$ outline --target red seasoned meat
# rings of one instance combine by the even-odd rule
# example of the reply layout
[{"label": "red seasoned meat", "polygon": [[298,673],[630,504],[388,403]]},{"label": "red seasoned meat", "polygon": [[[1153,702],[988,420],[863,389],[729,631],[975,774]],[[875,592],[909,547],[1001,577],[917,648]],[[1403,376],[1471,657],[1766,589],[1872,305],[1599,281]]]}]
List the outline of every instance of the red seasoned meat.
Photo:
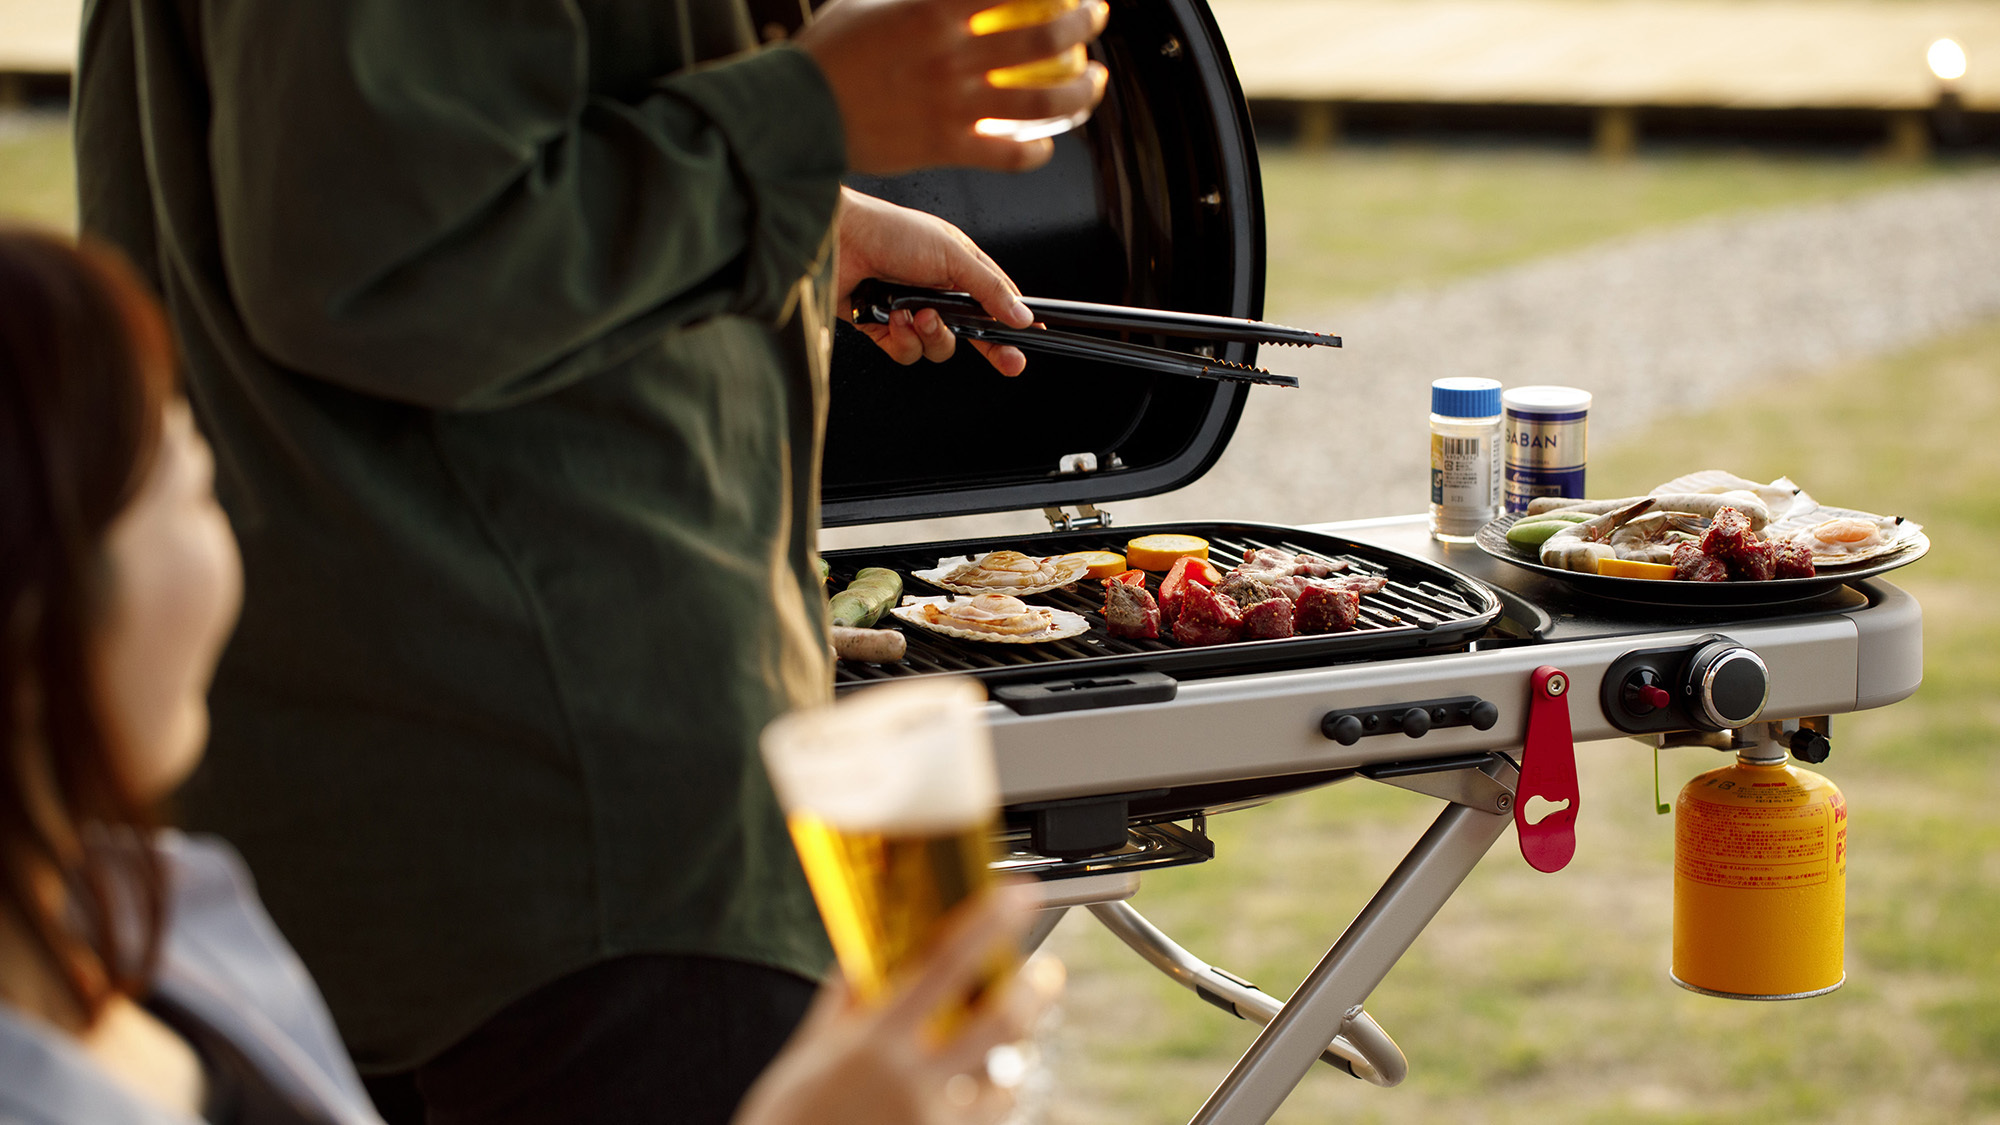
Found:
[{"label": "red seasoned meat", "polygon": [[1360,593],[1352,589],[1323,584],[1313,584],[1300,593],[1295,604],[1294,627],[1300,635],[1337,632],[1352,628],[1357,622]]},{"label": "red seasoned meat", "polygon": [[1777,542],[1772,545],[1774,564],[1774,577],[1780,579],[1813,577],[1816,573],[1809,548],[1803,544],[1792,542]]},{"label": "red seasoned meat", "polygon": [[1161,611],[1151,593],[1143,587],[1114,581],[1106,583],[1106,600],[1104,613],[1109,633],[1116,637],[1143,639],[1157,639],[1160,634]]},{"label": "red seasoned meat", "polygon": [[1215,588],[1216,592],[1227,595],[1245,610],[1263,601],[1281,597],[1270,588],[1264,576],[1239,568],[1229,572]]},{"label": "red seasoned meat", "polygon": [[1673,559],[1677,580],[1719,582],[1728,580],[1729,575],[1728,567],[1723,561],[1706,554],[1695,543],[1684,543],[1675,548]]},{"label": "red seasoned meat", "polygon": [[1700,551],[1713,558],[1726,559],[1744,549],[1753,539],[1749,518],[1739,510],[1729,507],[1722,507],[1716,514],[1700,542]]},{"label": "red seasoned meat", "polygon": [[1198,583],[1188,583],[1184,591],[1179,612],[1172,625],[1174,639],[1188,645],[1204,645],[1225,643],[1241,639],[1244,621],[1238,606],[1232,599]]},{"label": "red seasoned meat", "polygon": [[1744,542],[1735,552],[1727,556],[1725,561],[1733,578],[1752,581],[1770,580],[1775,574],[1775,561],[1771,543],[1752,537]]},{"label": "red seasoned meat", "polygon": [[1258,639],[1280,639],[1294,636],[1294,604],[1281,597],[1270,597],[1242,610],[1244,637]]}]

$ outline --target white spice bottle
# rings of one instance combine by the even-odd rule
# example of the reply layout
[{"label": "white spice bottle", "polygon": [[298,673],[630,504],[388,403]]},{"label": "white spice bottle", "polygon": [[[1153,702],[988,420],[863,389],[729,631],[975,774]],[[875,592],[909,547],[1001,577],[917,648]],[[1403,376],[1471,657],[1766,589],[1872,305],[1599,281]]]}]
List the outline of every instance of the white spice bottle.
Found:
[{"label": "white spice bottle", "polygon": [[1500,515],[1502,496],[1502,387],[1498,381],[1482,378],[1459,377],[1438,379],[1432,383],[1430,528],[1433,537],[1446,542],[1471,542],[1481,527]]}]

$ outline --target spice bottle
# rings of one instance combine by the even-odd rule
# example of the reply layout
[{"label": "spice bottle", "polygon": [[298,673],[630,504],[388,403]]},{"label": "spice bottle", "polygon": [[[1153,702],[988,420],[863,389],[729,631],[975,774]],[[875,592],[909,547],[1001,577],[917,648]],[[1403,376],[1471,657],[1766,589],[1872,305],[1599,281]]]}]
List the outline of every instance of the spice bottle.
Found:
[{"label": "spice bottle", "polygon": [[1471,542],[1482,526],[1499,516],[1502,497],[1502,398],[1500,382],[1482,378],[1443,378],[1432,383],[1430,528],[1433,537],[1446,542]]},{"label": "spice bottle", "polygon": [[1587,419],[1592,397],[1588,391],[1563,386],[1526,386],[1507,390],[1504,395],[1506,459],[1505,466],[1505,496],[1507,512],[1524,512],[1530,501],[1539,496],[1585,497],[1585,472],[1587,460]]}]

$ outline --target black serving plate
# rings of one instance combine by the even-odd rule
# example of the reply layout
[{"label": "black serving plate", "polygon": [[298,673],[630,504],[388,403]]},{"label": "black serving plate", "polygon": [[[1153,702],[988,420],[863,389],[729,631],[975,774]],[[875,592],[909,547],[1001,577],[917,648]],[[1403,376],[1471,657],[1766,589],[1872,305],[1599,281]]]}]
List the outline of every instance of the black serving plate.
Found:
[{"label": "black serving plate", "polygon": [[1749,606],[1776,605],[1820,597],[1847,583],[1879,575],[1917,560],[1928,551],[1929,540],[1919,532],[1902,551],[1860,565],[1822,570],[1813,577],[1763,581],[1696,582],[1615,577],[1549,567],[1506,540],[1506,533],[1521,517],[1509,514],[1485,525],[1476,535],[1477,546],[1498,560],[1545,576],[1586,594],[1642,604],[1682,606]]}]

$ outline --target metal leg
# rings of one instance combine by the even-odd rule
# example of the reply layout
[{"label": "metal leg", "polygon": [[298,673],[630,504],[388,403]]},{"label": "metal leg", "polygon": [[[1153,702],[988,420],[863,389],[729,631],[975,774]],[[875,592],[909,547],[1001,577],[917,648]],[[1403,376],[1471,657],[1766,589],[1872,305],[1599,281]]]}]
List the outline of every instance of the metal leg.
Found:
[{"label": "metal leg", "polygon": [[1046,941],[1069,911],[1067,906],[1046,907],[1039,911],[1021,943],[1021,954],[1024,958],[1033,955]]},{"label": "metal leg", "polygon": [[[1268,1121],[1351,1017],[1362,1015],[1362,1004],[1510,823],[1511,817],[1456,804],[1448,806],[1208,1099],[1189,1125],[1254,1125]],[[1504,757],[1494,754],[1482,771],[1512,792],[1519,781],[1518,770]]]},{"label": "metal leg", "polygon": [[[1201,961],[1169,938],[1125,902],[1112,902],[1089,906],[1100,922],[1156,968],[1213,1004],[1238,1017],[1266,1025],[1278,1016],[1284,1002],[1248,981]],[[1357,1078],[1385,1087],[1396,1086],[1407,1074],[1407,1061],[1395,1044],[1365,1012],[1357,1012],[1319,1055],[1319,1059]]]}]

